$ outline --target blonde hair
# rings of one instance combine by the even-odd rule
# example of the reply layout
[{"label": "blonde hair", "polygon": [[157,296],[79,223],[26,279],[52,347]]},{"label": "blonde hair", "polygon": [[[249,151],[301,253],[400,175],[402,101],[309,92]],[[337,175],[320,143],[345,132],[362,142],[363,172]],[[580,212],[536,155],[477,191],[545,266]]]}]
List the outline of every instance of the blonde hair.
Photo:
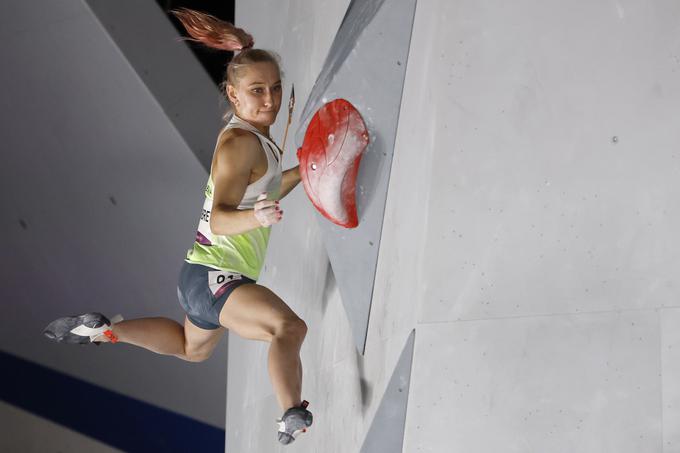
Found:
[{"label": "blonde hair", "polygon": [[[244,68],[251,64],[265,62],[274,64],[281,75],[280,58],[276,53],[266,50],[253,48],[254,38],[244,30],[211,15],[186,8],[181,8],[171,11],[181,22],[191,37],[182,39],[199,42],[210,48],[221,50],[237,52],[228,64],[224,79],[219,86],[222,93],[228,100],[227,89],[228,85],[237,86]],[[224,116],[225,120],[232,112],[227,112]]]}]

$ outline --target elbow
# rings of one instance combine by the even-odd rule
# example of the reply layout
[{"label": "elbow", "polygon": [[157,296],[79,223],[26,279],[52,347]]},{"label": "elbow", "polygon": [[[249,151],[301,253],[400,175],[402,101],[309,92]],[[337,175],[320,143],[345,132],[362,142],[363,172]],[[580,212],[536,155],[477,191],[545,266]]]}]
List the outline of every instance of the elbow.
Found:
[{"label": "elbow", "polygon": [[236,217],[237,209],[219,207],[215,206],[210,215],[209,224],[210,230],[213,235],[219,235],[224,236],[238,234],[238,231],[235,231],[235,228],[238,228],[238,218]]},{"label": "elbow", "polygon": [[209,223],[210,232],[214,235],[218,235],[222,234],[217,230],[214,220],[213,222],[213,217],[211,216]]},{"label": "elbow", "polygon": [[225,223],[221,217],[225,214],[223,212],[217,209],[213,209],[210,216],[209,222],[209,226],[210,230],[213,235],[223,235],[228,234],[219,226],[223,226]]}]

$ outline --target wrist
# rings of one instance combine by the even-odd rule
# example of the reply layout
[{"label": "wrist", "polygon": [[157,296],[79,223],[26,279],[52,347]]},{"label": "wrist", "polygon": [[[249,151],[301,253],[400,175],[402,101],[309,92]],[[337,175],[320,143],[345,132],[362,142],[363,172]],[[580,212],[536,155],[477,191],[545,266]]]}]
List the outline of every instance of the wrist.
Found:
[{"label": "wrist", "polygon": [[253,209],[249,211],[251,212],[251,218],[254,226],[256,227],[254,228],[258,228],[263,226],[261,222],[256,213],[256,211],[257,210]]}]

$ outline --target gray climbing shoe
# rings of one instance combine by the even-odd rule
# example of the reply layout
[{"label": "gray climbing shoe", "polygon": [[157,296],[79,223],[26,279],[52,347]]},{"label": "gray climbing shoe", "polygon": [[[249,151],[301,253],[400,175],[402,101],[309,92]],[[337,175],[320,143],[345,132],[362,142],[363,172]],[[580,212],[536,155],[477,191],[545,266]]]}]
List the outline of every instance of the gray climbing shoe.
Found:
[{"label": "gray climbing shoe", "polygon": [[307,428],[311,426],[313,422],[313,414],[305,409],[309,405],[308,401],[303,401],[300,406],[291,408],[286,411],[281,419],[277,420],[279,427],[278,438],[279,442],[285,445],[292,443],[296,439],[299,434],[307,431]]},{"label": "gray climbing shoe", "polygon": [[51,340],[58,342],[73,344],[85,344],[92,343],[99,344],[93,340],[103,334],[109,338],[111,342],[116,342],[117,338],[113,334],[110,327],[114,324],[123,320],[122,316],[118,315],[114,317],[110,320],[100,313],[87,313],[82,315],[77,315],[60,318],[52,322],[44,329],[43,334]]}]

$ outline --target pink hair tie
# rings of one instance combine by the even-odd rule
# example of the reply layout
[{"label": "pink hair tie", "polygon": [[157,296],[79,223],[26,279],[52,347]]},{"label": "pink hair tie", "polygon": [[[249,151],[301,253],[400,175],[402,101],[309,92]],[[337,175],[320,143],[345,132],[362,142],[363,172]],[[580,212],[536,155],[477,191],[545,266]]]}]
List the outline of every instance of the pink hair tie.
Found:
[{"label": "pink hair tie", "polygon": [[248,44],[242,47],[241,51],[248,49],[253,48],[254,44],[254,41],[252,37],[250,35],[249,37],[250,39]]},{"label": "pink hair tie", "polygon": [[243,46],[239,49],[234,50],[234,54],[238,54],[254,47],[252,41],[249,45],[245,46]]}]

